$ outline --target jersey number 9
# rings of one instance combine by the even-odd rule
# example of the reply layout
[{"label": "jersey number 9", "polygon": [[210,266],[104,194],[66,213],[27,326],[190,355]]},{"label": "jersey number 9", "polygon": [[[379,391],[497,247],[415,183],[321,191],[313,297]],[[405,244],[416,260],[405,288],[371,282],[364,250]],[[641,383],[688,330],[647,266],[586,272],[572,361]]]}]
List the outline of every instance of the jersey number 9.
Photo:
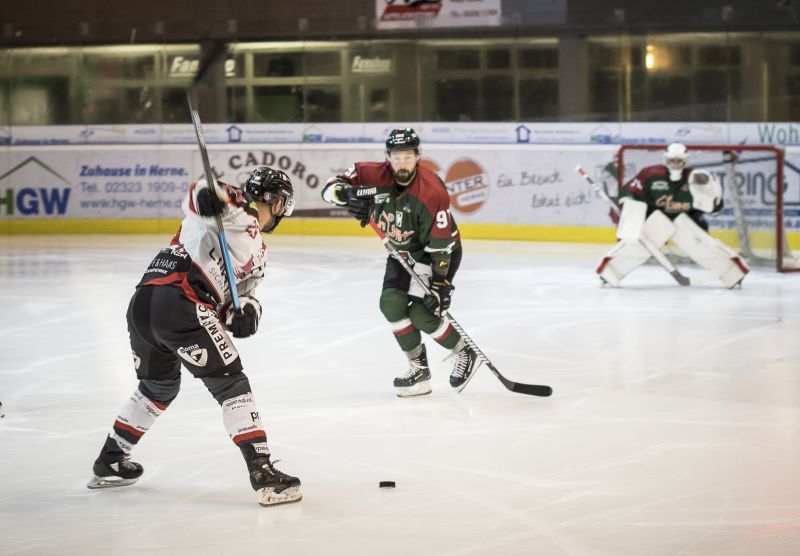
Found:
[{"label": "jersey number 9", "polygon": [[447,228],[449,221],[449,216],[447,210],[439,210],[436,215],[436,226],[441,229]]}]

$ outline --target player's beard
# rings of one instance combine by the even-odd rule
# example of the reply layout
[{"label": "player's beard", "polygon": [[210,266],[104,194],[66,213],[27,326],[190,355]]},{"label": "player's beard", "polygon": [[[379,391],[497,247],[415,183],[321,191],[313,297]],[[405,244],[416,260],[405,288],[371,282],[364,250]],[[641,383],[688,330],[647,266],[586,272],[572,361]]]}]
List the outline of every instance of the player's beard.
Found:
[{"label": "player's beard", "polygon": [[401,185],[406,186],[410,184],[414,177],[416,172],[416,168],[413,170],[402,169],[395,171],[395,180]]}]

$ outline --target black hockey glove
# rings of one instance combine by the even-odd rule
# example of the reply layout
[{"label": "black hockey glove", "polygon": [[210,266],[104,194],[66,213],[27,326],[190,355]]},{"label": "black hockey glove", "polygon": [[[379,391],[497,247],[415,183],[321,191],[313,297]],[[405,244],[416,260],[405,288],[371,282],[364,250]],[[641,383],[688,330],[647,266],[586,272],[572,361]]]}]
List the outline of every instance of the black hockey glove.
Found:
[{"label": "black hockey glove", "polygon": [[208,187],[206,187],[199,190],[197,194],[197,211],[200,216],[207,217],[213,217],[222,214],[225,206],[224,202],[220,200],[214,191]]},{"label": "black hockey glove", "polygon": [[375,187],[364,186],[360,187],[354,186],[352,187],[345,187],[342,192],[344,199],[347,203],[347,209],[348,213],[360,222],[361,227],[365,227],[369,221],[374,201],[374,197],[377,191]]},{"label": "black hockey glove", "polygon": [[438,318],[449,309],[451,301],[451,296],[454,288],[448,280],[444,279],[434,279],[429,285],[430,294],[426,294],[423,300],[425,306]]},{"label": "black hockey glove", "polygon": [[260,303],[254,298],[244,296],[240,297],[241,311],[236,311],[231,307],[226,313],[225,318],[225,322],[228,329],[235,338],[245,338],[254,334],[257,330],[262,311]]}]

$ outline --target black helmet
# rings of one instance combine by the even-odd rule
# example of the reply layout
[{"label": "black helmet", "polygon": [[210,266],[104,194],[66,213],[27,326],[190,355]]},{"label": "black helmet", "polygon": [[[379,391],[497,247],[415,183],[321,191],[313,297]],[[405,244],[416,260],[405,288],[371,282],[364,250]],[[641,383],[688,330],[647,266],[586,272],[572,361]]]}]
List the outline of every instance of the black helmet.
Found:
[{"label": "black helmet", "polygon": [[395,129],[391,131],[386,141],[386,149],[387,153],[396,150],[401,150],[412,149],[419,155],[420,138],[412,128],[408,127],[403,129]]},{"label": "black helmet", "polygon": [[265,166],[261,166],[252,171],[245,184],[245,191],[254,201],[272,205],[280,195],[284,200],[284,212],[282,216],[291,216],[294,206],[294,201],[293,188],[289,178],[283,171],[273,169]]}]

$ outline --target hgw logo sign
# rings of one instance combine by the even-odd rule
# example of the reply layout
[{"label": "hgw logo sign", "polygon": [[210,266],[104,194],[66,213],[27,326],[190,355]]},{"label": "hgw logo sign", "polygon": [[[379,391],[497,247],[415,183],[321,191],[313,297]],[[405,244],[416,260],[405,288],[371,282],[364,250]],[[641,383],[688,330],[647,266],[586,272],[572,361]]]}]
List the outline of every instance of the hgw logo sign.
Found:
[{"label": "hgw logo sign", "polygon": [[62,215],[66,213],[71,191],[71,187],[43,187],[42,184],[51,183],[56,179],[67,186],[71,185],[66,179],[34,156],[28,158],[4,174],[0,176],[0,216],[13,216]]}]

